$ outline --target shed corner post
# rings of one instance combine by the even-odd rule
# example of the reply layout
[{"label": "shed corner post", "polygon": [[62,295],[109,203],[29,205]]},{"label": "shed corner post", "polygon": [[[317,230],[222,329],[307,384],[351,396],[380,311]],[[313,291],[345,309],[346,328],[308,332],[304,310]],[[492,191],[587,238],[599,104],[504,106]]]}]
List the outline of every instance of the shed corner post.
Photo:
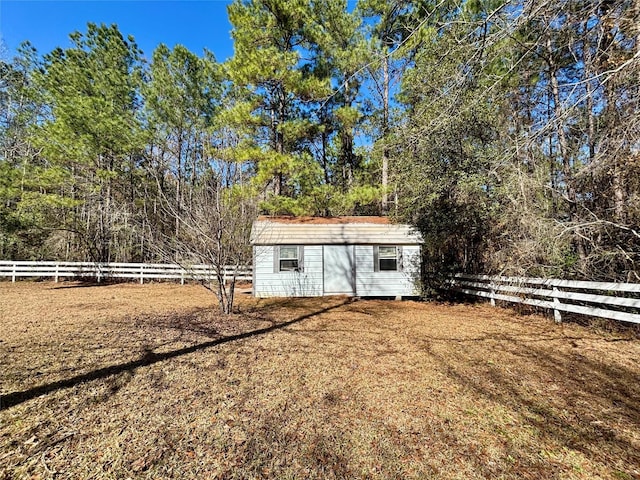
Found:
[{"label": "shed corner post", "polygon": [[256,263],[257,249],[255,245],[253,245],[252,250],[252,265],[251,272],[252,292],[252,296],[256,298]]},{"label": "shed corner post", "polygon": [[554,307],[554,319],[556,323],[560,323],[562,322],[562,318],[561,313],[558,307],[560,306],[559,293],[559,288],[554,286],[552,291]]}]

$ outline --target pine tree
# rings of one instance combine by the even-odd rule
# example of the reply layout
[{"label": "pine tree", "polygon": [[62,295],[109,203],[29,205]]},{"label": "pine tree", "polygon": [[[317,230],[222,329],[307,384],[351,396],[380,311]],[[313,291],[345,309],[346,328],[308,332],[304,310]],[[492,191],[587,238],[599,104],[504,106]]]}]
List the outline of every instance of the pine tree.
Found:
[{"label": "pine tree", "polygon": [[46,109],[41,91],[33,84],[33,74],[41,66],[37,52],[28,42],[19,48],[18,56],[11,60],[0,60],[0,258],[23,259],[34,259],[45,258],[53,253],[51,242],[55,226],[64,218],[64,214],[72,204],[60,194],[69,177],[65,170],[49,164],[40,157],[32,136],[32,130]]},{"label": "pine tree", "polygon": [[229,76],[236,88],[246,89],[249,109],[236,109],[236,114],[247,114],[246,123],[254,125],[256,139],[251,155],[256,165],[255,184],[265,187],[263,207],[274,213],[301,213],[309,210],[313,201],[307,193],[322,182],[322,172],[311,151],[310,142],[316,128],[307,105],[326,97],[329,91],[328,78],[318,78],[303,58],[304,52],[310,50],[310,31],[314,23],[314,16],[308,2],[301,0],[286,2],[271,0],[236,1],[228,7],[230,20],[233,25],[234,55],[228,65]]},{"label": "pine tree", "polygon": [[140,83],[140,53],[132,38],[125,39],[116,26],[95,25],[90,23],[85,34],[77,32],[70,35],[73,46],[66,49],[58,48],[44,57],[43,71],[36,79],[45,96],[49,109],[49,116],[38,128],[36,134],[42,155],[48,162],[71,173],[74,182],[63,195],[81,204],[70,223],[70,228],[77,233],[78,247],[95,261],[114,261],[113,247],[117,246],[116,232],[130,214],[123,202],[129,179],[142,150],[138,112],[138,91]]}]

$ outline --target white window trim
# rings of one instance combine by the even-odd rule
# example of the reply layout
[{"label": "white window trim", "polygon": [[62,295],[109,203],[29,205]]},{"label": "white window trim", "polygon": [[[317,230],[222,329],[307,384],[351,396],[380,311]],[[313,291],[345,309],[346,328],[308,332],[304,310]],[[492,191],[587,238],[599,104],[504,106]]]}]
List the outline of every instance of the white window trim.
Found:
[{"label": "white window trim", "polygon": [[[404,270],[403,253],[403,247],[399,245],[373,245],[373,252],[374,272],[401,272]],[[395,247],[396,251],[396,270],[380,270],[380,256],[379,251],[380,247]]]},{"label": "white window trim", "polygon": [[[299,273],[304,271],[304,246],[294,245],[274,245],[274,273]],[[285,269],[286,270],[281,269],[280,256],[280,249],[283,247],[297,247],[297,254],[298,268],[293,270]]]}]

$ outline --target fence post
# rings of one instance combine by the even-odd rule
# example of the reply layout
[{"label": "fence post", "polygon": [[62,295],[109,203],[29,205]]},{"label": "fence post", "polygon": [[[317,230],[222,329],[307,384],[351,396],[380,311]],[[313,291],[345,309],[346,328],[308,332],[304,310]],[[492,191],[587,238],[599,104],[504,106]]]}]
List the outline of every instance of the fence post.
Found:
[{"label": "fence post", "polygon": [[58,283],[59,265],[57,262],[55,265],[55,271],[54,282],[57,283]]},{"label": "fence post", "polygon": [[492,307],[496,307],[495,296],[496,291],[493,284],[489,284],[491,285],[490,292],[490,304]]},{"label": "fence post", "polygon": [[180,270],[181,276],[181,285],[184,285],[185,279],[185,271],[183,267],[179,267],[182,269]]},{"label": "fence post", "polygon": [[16,279],[16,275],[17,265],[16,263],[13,263],[12,276],[12,283],[15,283]]},{"label": "fence post", "polygon": [[144,280],[143,273],[144,268],[144,264],[141,264],[140,269],[140,284],[143,284]]},{"label": "fence post", "polygon": [[[554,306],[560,306],[560,300],[558,296],[559,290],[557,287],[553,287],[553,300]],[[562,318],[560,310],[556,308],[554,308],[554,319],[556,323],[560,323],[562,322]]]}]

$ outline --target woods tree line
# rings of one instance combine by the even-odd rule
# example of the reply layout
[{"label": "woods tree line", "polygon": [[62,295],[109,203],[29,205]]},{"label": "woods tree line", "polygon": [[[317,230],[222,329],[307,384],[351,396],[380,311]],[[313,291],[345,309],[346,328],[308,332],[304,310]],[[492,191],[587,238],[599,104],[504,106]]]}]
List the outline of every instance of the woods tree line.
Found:
[{"label": "woods tree line", "polygon": [[27,42],[12,59],[6,53],[0,61],[0,258],[111,261],[209,261],[215,265],[251,262],[245,239],[257,213],[297,215],[388,215],[418,227],[425,238],[426,277],[456,271],[640,282],[640,0],[359,0],[355,5],[344,0],[236,0],[227,7],[234,41],[234,57],[220,63],[210,51],[197,54],[181,46],[159,45],[148,58],[117,26],[89,24],[86,31],[71,33],[69,45],[41,55]]}]

